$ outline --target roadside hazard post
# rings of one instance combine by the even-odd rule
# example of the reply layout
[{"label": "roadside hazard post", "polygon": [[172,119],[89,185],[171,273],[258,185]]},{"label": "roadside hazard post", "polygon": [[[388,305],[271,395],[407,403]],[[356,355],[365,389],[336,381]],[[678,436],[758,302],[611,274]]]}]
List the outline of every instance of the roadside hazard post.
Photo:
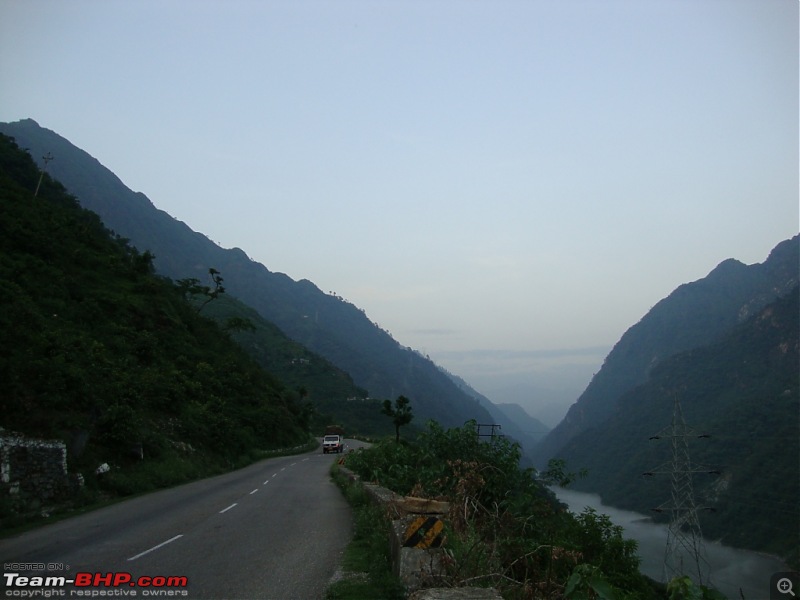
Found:
[{"label": "roadside hazard post", "polygon": [[[394,573],[413,597],[417,597],[417,593],[431,593],[418,598],[441,598],[448,597],[477,600],[502,600],[500,593],[492,588],[459,588],[453,596],[451,588],[437,590],[446,574],[443,561],[444,551],[447,542],[445,521],[450,512],[450,504],[446,502],[401,495],[373,483],[360,483],[372,501],[384,508],[392,524],[390,535],[391,560]],[[344,467],[340,467],[341,472],[354,482],[359,481],[359,477]]]},{"label": "roadside hazard post", "polygon": [[403,537],[403,547],[424,549],[429,548],[438,548],[442,545],[444,524],[438,516],[419,516],[413,520],[406,530]]},{"label": "roadside hazard post", "polygon": [[412,590],[427,586],[442,574],[441,549],[446,543],[445,524],[444,520],[450,509],[450,503],[408,496],[396,498],[393,504],[399,518],[393,521],[392,550],[394,570],[408,590]]}]

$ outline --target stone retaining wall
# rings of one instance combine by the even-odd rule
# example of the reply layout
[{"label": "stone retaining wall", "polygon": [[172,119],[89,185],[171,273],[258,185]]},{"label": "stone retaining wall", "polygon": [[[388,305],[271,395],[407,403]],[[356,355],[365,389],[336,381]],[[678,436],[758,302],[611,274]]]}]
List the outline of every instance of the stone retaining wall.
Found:
[{"label": "stone retaining wall", "polygon": [[1,431],[0,436],[0,495],[22,495],[43,502],[51,501],[64,495],[68,490],[67,453],[66,445],[59,441],[31,439],[15,433]]}]

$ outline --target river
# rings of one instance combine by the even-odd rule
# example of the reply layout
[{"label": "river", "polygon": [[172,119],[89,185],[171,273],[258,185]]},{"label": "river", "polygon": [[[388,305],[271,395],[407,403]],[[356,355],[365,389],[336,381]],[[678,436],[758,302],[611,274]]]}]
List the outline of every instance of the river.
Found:
[{"label": "river", "polygon": [[[747,600],[762,600],[770,598],[770,578],[774,573],[790,571],[787,566],[775,558],[754,552],[729,547],[706,540],[703,544],[710,569],[711,584],[731,600],[741,600],[742,596]],[[652,522],[649,516],[604,505],[598,495],[559,488],[552,488],[559,499],[568,505],[571,512],[580,514],[587,506],[609,516],[613,523],[623,527],[625,538],[636,540],[641,561],[640,571],[655,580],[662,581],[663,562],[667,536],[667,526]]]}]

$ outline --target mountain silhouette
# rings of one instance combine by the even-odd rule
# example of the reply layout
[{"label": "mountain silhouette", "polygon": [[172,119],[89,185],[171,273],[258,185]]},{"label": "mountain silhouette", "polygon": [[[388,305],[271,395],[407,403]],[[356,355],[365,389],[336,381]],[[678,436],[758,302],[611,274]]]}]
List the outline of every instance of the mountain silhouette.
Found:
[{"label": "mountain silhouette", "polygon": [[462,391],[429,359],[399,343],[367,317],[361,309],[340,297],[324,293],[309,280],[295,281],[285,274],[274,272],[251,258],[240,248],[224,249],[156,206],[142,193],[132,191],[115,175],[97,160],[56,133],[40,126],[32,118],[0,125],[0,132],[12,137],[42,165],[41,157],[49,153],[55,158],[47,166],[47,171],[65,185],[83,207],[96,212],[106,226],[141,251],[149,251],[155,255],[154,265],[158,273],[173,279],[195,278],[205,282],[210,267],[216,269],[224,277],[226,292],[255,309],[262,317],[274,323],[287,335],[351,375],[355,383],[375,398],[394,398],[402,394],[409,398],[418,422],[433,419],[446,426],[460,426],[469,419],[491,423],[489,413],[475,400]]},{"label": "mountain silhouette", "polygon": [[543,466],[573,438],[588,429],[600,425],[617,410],[619,400],[622,395],[646,381],[649,375],[661,362],[678,353],[709,344],[779,297],[788,293],[797,283],[800,270],[800,235],[777,245],[764,263],[746,265],[732,258],[723,261],[703,279],[680,286],[657,304],[637,323],[628,329],[607,356],[600,370],[592,379],[584,392],[570,408],[562,421],[551,431],[534,451],[536,465]]}]

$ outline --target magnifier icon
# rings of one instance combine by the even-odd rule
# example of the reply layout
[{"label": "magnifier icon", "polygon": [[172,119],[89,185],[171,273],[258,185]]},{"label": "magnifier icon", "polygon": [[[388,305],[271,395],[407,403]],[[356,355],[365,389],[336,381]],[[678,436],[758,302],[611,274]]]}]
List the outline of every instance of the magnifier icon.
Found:
[{"label": "magnifier icon", "polygon": [[792,589],[793,585],[792,581],[788,578],[782,578],[777,581],[776,587],[779,593],[784,594],[789,594],[793,597],[795,597],[795,594]]}]

